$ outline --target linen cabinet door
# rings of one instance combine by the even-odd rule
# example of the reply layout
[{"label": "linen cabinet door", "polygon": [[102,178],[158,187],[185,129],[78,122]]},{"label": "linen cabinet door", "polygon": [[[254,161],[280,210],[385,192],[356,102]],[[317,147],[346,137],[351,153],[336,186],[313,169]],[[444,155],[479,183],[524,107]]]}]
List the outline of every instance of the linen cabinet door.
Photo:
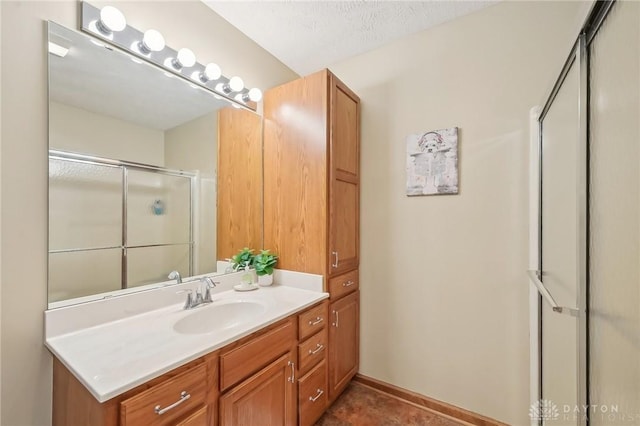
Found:
[{"label": "linen cabinet door", "polygon": [[332,322],[329,331],[329,397],[332,402],[344,389],[353,376],[357,373],[359,366],[359,290],[335,302],[330,305],[330,317]]},{"label": "linen cabinet door", "polygon": [[359,98],[341,82],[331,75],[330,84],[330,165],[329,212],[330,232],[329,275],[332,276],[358,268],[359,262],[359,121],[360,111]]},{"label": "linen cabinet door", "polygon": [[293,355],[289,352],[230,390],[220,398],[220,426],[295,426],[297,417],[297,394],[296,389],[295,366]]}]

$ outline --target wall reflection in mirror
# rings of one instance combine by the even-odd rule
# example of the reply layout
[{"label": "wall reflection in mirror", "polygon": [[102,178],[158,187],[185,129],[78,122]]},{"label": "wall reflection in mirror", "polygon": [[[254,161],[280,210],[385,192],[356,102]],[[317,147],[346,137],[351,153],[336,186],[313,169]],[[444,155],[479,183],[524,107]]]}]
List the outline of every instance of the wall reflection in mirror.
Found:
[{"label": "wall reflection in mirror", "polygon": [[[247,121],[244,126],[252,138],[260,138],[261,119],[252,112],[230,107],[229,102],[180,78],[93,38],[50,22],[49,29],[49,301],[51,307],[64,300],[84,301],[87,296],[167,282],[169,272],[176,270],[184,277],[217,272],[217,261],[230,257],[233,247],[217,250],[216,240],[229,241],[229,236],[219,235],[216,224],[218,203],[219,189],[216,181],[219,143],[234,146],[237,141],[218,140],[218,135],[233,134],[219,129],[219,110],[224,109],[226,121]],[[261,191],[261,182],[253,182],[252,192]],[[251,144],[261,149],[261,140]]]}]

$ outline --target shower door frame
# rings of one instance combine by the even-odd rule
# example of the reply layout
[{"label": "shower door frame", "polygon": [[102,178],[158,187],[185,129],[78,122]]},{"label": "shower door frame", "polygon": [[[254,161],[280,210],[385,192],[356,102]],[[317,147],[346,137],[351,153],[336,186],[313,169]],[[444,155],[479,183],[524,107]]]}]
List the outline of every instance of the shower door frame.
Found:
[{"label": "shower door frame", "polygon": [[[56,250],[49,250],[48,254],[121,248],[121,289],[128,289],[128,279],[127,250],[134,248],[169,247],[179,245],[189,245],[189,276],[193,275],[195,261],[194,256],[195,252],[194,229],[195,213],[194,204],[196,196],[198,174],[186,171],[170,169],[158,166],[94,156],[59,150],[49,149],[49,160],[53,159],[95,165],[103,167],[112,167],[122,169],[122,192],[121,245],[112,247],[86,248],[76,248]],[[128,207],[127,203],[128,187],[128,170],[133,170],[159,174],[169,176],[181,177],[190,179],[189,188],[189,241],[185,243],[152,244],[129,246],[127,242],[127,223]]]},{"label": "shower door frame", "polygon": [[[537,270],[531,271],[531,281],[536,288],[537,323],[532,327],[537,337],[532,339],[532,344],[538,347],[531,353],[537,353],[537,360],[532,360],[532,379],[538,382],[532,384],[532,399],[543,400],[543,368],[542,309],[543,303],[549,303],[554,313],[576,316],[577,338],[576,358],[577,372],[577,397],[581,412],[578,424],[582,426],[589,425],[588,409],[589,405],[589,271],[589,164],[590,64],[589,47],[606,18],[616,0],[597,0],[593,5],[551,91],[539,113],[535,113],[538,162],[537,173],[537,218],[533,221],[537,227],[537,240],[535,247],[537,254]],[[543,240],[543,128],[544,120],[563,84],[572,66],[578,66],[578,144],[577,179],[577,216],[576,220],[577,232],[576,248],[577,252],[577,287],[576,308],[569,308],[558,306],[545,286],[542,260]],[[542,425],[544,420],[540,419],[531,423]]]}]

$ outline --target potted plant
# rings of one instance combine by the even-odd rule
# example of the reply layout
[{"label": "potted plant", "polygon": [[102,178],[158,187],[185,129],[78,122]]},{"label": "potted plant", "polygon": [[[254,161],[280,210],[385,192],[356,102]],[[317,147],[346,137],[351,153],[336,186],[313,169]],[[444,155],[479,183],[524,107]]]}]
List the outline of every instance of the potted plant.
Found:
[{"label": "potted plant", "polygon": [[254,261],[253,249],[250,249],[246,247],[241,249],[238,254],[234,255],[230,260],[233,271],[239,271],[244,269],[248,265],[252,265]]},{"label": "potted plant", "polygon": [[274,254],[271,254],[269,250],[261,250],[260,254],[255,255],[253,259],[253,265],[258,276],[258,284],[262,286],[270,286],[273,282],[273,275],[274,267],[277,262],[278,256]]}]

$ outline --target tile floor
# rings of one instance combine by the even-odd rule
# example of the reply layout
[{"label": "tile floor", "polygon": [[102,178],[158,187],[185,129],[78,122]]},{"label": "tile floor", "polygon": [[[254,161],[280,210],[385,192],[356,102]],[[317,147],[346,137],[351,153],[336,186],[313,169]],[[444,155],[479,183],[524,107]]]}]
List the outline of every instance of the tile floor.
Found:
[{"label": "tile floor", "polygon": [[468,424],[406,402],[356,382],[351,382],[344,392],[318,421],[315,426],[391,426],[395,425],[402,426],[459,426]]}]

